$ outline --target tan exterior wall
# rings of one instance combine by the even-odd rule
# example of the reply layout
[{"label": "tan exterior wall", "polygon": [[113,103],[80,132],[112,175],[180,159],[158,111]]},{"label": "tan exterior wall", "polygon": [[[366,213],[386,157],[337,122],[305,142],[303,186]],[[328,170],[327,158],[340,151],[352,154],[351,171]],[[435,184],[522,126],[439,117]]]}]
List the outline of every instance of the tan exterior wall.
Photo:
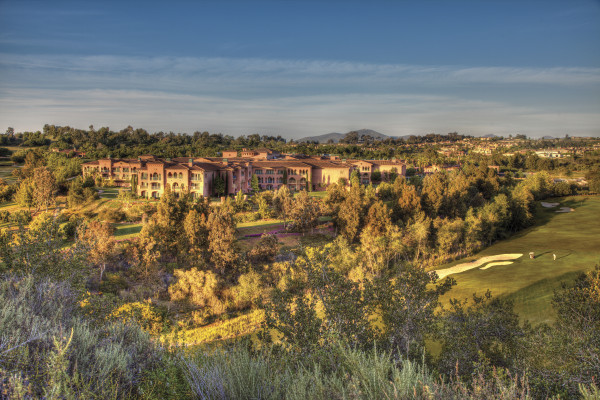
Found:
[{"label": "tan exterior wall", "polygon": [[333,183],[336,183],[342,178],[349,182],[350,174],[350,168],[314,168],[312,175],[312,183],[315,190],[325,190],[326,186],[327,186]]}]

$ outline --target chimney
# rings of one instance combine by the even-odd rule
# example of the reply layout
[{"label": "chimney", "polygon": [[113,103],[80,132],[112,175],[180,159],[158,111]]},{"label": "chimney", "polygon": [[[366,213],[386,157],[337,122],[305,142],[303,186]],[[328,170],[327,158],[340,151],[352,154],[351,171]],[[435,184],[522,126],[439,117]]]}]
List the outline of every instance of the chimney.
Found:
[{"label": "chimney", "polygon": [[188,164],[190,167],[193,166],[193,158],[190,157],[188,160]]},{"label": "chimney", "polygon": [[142,160],[140,156],[138,156],[137,160],[138,158],[138,162],[141,162]]}]

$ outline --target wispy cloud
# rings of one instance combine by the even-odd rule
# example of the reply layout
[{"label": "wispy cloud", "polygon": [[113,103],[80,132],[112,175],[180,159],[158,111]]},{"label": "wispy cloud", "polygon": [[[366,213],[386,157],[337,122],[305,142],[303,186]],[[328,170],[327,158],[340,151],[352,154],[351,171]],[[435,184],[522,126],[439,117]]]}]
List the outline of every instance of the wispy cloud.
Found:
[{"label": "wispy cloud", "polygon": [[187,132],[206,130],[236,135],[258,132],[294,137],[367,127],[392,135],[458,131],[471,134],[497,133],[504,134],[519,132],[531,135],[560,134],[600,134],[600,99],[597,95],[600,84],[600,68],[523,68],[397,65],[322,61],[168,57],[74,56],[31,56],[0,54],[0,124],[22,130],[40,129],[44,123],[68,124],[85,127],[90,124],[119,128],[130,124],[154,131],[161,130]]}]

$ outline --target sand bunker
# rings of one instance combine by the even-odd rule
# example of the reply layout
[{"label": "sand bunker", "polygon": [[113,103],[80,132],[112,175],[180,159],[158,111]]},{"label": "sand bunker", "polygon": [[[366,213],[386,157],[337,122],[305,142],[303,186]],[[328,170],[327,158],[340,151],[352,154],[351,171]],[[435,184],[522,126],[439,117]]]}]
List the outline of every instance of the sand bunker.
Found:
[{"label": "sand bunker", "polygon": [[482,270],[488,269],[489,268],[493,266],[505,265],[509,265],[513,263],[513,261],[501,261],[499,262],[495,262],[489,263],[485,266],[480,268]]},{"label": "sand bunker", "polygon": [[562,207],[558,210],[554,212],[561,213],[571,212],[576,211],[573,208],[567,207]]},{"label": "sand bunker", "polygon": [[522,256],[522,253],[516,253],[512,254],[503,254],[483,257],[477,260],[471,262],[458,264],[450,268],[443,269],[434,271],[438,274],[438,279],[442,279],[449,275],[458,273],[466,271],[473,269],[490,262],[497,261],[503,261],[514,260]]},{"label": "sand bunker", "polygon": [[541,205],[544,207],[548,208],[552,208],[557,206],[561,203],[553,203],[545,202],[541,202]]}]

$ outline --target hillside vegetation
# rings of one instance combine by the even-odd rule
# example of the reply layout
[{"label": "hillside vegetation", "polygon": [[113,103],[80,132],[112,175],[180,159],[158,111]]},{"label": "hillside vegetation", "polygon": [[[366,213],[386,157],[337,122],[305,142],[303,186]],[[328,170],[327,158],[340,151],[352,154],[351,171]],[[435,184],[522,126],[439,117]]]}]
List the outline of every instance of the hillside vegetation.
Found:
[{"label": "hillside vegetation", "polygon": [[[290,192],[287,187],[217,200],[174,195],[168,188],[158,201],[137,198],[130,190],[116,188],[100,177],[80,177],[80,158],[38,149],[26,151],[21,167],[10,173],[14,180],[0,185],[0,398],[34,399],[99,398],[179,399],[184,398],[496,399],[595,398],[600,374],[600,270],[597,266],[600,200],[594,193],[595,165],[590,166],[588,187],[554,180],[548,171],[518,171],[518,175],[497,172],[477,155],[455,171],[403,177],[365,187],[354,172],[349,182],[339,181],[320,193]],[[472,267],[439,279],[436,272],[466,263]],[[551,208],[541,207],[541,202],[560,203]],[[64,131],[60,140],[67,140],[74,132]]]}]

